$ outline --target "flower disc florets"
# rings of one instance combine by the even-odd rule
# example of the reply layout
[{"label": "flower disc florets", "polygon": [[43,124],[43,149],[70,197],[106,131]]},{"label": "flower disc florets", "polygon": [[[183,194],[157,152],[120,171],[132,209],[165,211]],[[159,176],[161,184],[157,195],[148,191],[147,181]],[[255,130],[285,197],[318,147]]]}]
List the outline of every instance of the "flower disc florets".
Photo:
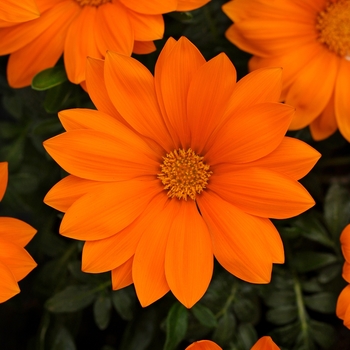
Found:
[{"label": "flower disc florets", "polygon": [[319,32],[319,41],[324,44],[333,52],[342,57],[350,56],[350,0],[334,0],[328,2],[324,10],[318,14],[316,27]]},{"label": "flower disc florets", "polygon": [[76,0],[79,4],[81,6],[86,6],[84,5],[93,6],[98,6],[104,4],[108,2],[111,2],[111,0]]},{"label": "flower disc florets", "polygon": [[163,158],[164,160],[161,166],[161,174],[158,174],[158,178],[162,181],[165,190],[168,190],[168,196],[172,198],[176,197],[179,199],[183,199],[187,200],[187,196],[194,200],[197,194],[201,193],[205,189],[209,179],[213,172],[208,170],[211,167],[203,162],[203,157],[199,156],[190,148],[186,151],[183,149],[179,149],[169,153]]}]

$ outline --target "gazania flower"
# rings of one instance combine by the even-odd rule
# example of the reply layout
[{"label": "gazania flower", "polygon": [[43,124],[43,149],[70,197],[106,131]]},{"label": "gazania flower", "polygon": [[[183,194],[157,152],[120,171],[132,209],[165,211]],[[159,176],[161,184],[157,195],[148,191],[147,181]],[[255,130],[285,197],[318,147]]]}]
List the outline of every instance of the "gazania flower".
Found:
[{"label": "gazania flower", "polygon": [[14,0],[7,0],[5,1],[0,1],[0,28],[10,26],[14,24],[14,23],[18,23],[28,21],[39,17],[39,12],[36,5],[35,0],[20,0],[22,1]]},{"label": "gazania flower", "polygon": [[315,140],[325,139],[339,129],[343,136],[350,142],[350,21],[350,0],[306,0],[302,1],[284,0],[273,1],[263,0],[236,0],[226,3],[223,7],[223,11],[235,22],[226,33],[227,38],[240,48],[254,55],[248,64],[251,70],[263,67],[274,66],[283,66],[283,90],[281,98],[288,104],[296,107],[296,113],[290,125],[291,130],[301,129],[308,125]]},{"label": "gazania flower", "polygon": [[[350,329],[350,284],[349,285],[348,285],[343,289],[338,298],[336,309],[336,314],[339,318],[343,320],[344,325]],[[342,250],[345,260],[343,268],[343,272],[342,276],[349,284],[350,282],[350,223],[344,229],[340,237],[341,246]]]},{"label": "gazania flower", "polygon": [[[261,338],[252,346],[251,350],[279,350],[279,348],[273,341],[270,336],[265,336]],[[207,340],[202,340],[193,343],[184,350],[222,350],[222,348],[215,343],[211,341]]]},{"label": "gazania flower", "polygon": [[185,306],[190,307],[201,298],[208,286],[212,275],[214,255],[221,265],[236,276],[246,281],[257,283],[269,283],[273,263],[282,263],[284,259],[283,246],[278,233],[268,218],[284,218],[297,215],[314,205],[313,199],[297,181],[311,169],[319,157],[319,153],[303,142],[284,136],[294,113],[293,107],[277,103],[280,93],[281,69],[260,69],[237,82],[235,68],[224,53],[207,62],[194,45],[182,37],[177,43],[173,38],[168,40],[157,61],[154,77],[143,65],[133,58],[108,51],[105,61],[90,58],[87,73],[87,89],[98,110],[79,109],[62,111],[58,116],[67,132],[46,141],[44,145],[49,154],[70,174],[55,186],[44,199],[47,204],[65,213],[60,228],[62,235],[86,242],[83,250],[82,265],[83,271],[96,273],[112,270],[113,289],[120,288],[133,282],[142,305],[149,305],[170,290]]},{"label": "gazania flower", "polygon": [[[36,264],[24,247],[32,238],[36,232],[36,230],[27,224],[17,219],[6,217],[0,217],[0,302],[4,302],[20,292],[20,290],[17,282],[24,278],[36,265]],[[7,172],[7,162],[0,162],[0,201],[3,198],[7,184],[8,177]]]},{"label": "gazania flower", "polygon": [[152,41],[163,37],[164,25],[162,14],[173,11],[186,11],[199,8],[210,0],[67,0],[35,0],[41,15],[38,19],[25,23],[13,25],[0,29],[0,55],[10,54],[7,70],[8,81],[11,86],[17,88],[30,85],[33,77],[39,72],[54,65],[64,52],[64,61],[68,77],[71,82],[78,84],[85,80],[86,61],[87,57],[104,58],[107,49],[115,51],[128,55],[132,53],[148,53],[156,49]]}]

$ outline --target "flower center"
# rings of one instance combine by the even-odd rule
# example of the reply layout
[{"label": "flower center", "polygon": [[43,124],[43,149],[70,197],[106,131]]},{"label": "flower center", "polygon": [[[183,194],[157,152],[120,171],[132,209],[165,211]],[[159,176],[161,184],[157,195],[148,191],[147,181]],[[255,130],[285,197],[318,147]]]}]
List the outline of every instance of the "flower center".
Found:
[{"label": "flower center", "polygon": [[209,170],[210,166],[203,163],[203,157],[199,156],[190,148],[186,151],[183,149],[179,149],[169,153],[163,158],[163,163],[161,166],[161,174],[157,174],[164,186],[164,190],[168,190],[168,196],[172,198],[176,197],[179,199],[183,199],[187,200],[187,196],[194,200],[197,194],[201,193],[205,189],[209,179],[213,172]]},{"label": "flower center", "polygon": [[84,5],[93,6],[98,6],[104,4],[108,2],[111,2],[111,0],[76,0],[80,6],[86,6]]},{"label": "flower center", "polygon": [[342,57],[348,58],[350,55],[350,0],[329,0],[325,9],[318,14],[316,27],[319,32],[319,41],[324,44],[333,52]]}]

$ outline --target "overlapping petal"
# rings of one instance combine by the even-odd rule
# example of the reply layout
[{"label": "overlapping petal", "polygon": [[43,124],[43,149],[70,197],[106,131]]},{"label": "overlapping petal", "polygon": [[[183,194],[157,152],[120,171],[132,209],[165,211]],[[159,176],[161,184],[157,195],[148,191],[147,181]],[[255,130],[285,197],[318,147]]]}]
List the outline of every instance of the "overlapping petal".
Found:
[{"label": "overlapping petal", "polygon": [[257,341],[251,349],[252,350],[279,350],[279,347],[275,344],[270,336],[264,336]]},{"label": "overlapping petal", "polygon": [[207,340],[200,340],[202,341],[197,341],[193,343],[184,350],[222,350],[222,348],[215,343],[211,341]]},{"label": "overlapping petal", "polygon": [[0,27],[7,22],[13,22],[17,23],[32,20],[40,16],[37,6],[34,0],[21,0],[20,2],[16,1],[0,1]]},{"label": "overlapping petal", "polygon": [[0,162],[0,201],[1,201],[5,193],[7,185],[8,179],[8,163],[6,162]]}]

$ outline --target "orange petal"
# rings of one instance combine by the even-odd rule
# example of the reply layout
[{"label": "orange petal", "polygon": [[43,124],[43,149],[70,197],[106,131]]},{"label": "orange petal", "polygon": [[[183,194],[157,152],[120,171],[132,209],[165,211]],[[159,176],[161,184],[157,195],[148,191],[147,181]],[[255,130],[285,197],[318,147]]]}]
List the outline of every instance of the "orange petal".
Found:
[{"label": "orange petal", "polygon": [[246,168],[219,175],[213,175],[210,179],[209,188],[225,200],[249,214],[260,217],[281,219],[288,218],[298,215],[303,212],[312,207],[315,203],[310,195],[303,186],[296,181],[268,169],[260,168]]},{"label": "orange petal", "polygon": [[343,230],[340,236],[340,240],[342,252],[344,257],[346,261],[350,263],[350,224],[348,224]]},{"label": "orange petal", "polygon": [[15,279],[13,275],[7,266],[0,261],[0,303],[7,301],[9,299],[20,292],[20,290],[16,280]]},{"label": "orange petal", "polygon": [[96,28],[95,30],[96,23],[95,23],[97,15],[97,7],[93,6],[82,6],[79,14],[71,24],[66,35],[64,47],[64,61],[68,78],[73,83],[78,84],[85,80],[86,65],[87,57],[102,58],[102,56],[97,47],[95,36]]},{"label": "orange petal", "polygon": [[130,125],[143,135],[149,137],[154,140],[166,150],[168,151],[172,150],[169,141],[170,138],[160,112],[155,92],[153,76],[140,62],[133,58],[122,55],[116,53],[108,52],[106,56],[105,67],[105,79],[107,90],[112,101],[117,110]]},{"label": "orange petal", "polygon": [[248,110],[241,111],[233,116],[209,139],[208,144],[211,145],[205,156],[205,160],[212,166],[221,163],[246,163],[261,158],[276,149],[283,139],[294,113],[294,108],[289,106],[276,103],[263,103],[251,106]]},{"label": "orange petal", "polygon": [[[119,266],[135,254],[135,252],[141,238],[148,227],[158,225],[156,224],[160,219],[158,214],[160,213],[165,203],[168,199],[164,193],[160,193],[149,203],[143,213],[129,225],[122,230],[107,238],[86,242],[83,249],[82,266],[83,271],[87,272],[98,273],[111,270]],[[149,240],[147,244],[153,244],[153,240]]]},{"label": "orange petal", "polygon": [[21,247],[26,246],[33,237],[37,231],[33,227],[22,221],[14,218],[4,217],[0,217],[0,235],[1,239],[6,240]]},{"label": "orange petal", "polygon": [[193,343],[184,350],[222,350],[222,348],[215,343],[211,341],[207,340],[202,340]]},{"label": "orange petal", "polygon": [[182,148],[186,149],[190,147],[191,137],[188,124],[187,111],[187,97],[190,84],[193,78],[197,73],[198,69],[206,62],[204,58],[196,47],[185,37],[181,37],[176,43],[171,43],[169,48],[171,48],[161,62],[157,62],[157,69],[155,78],[156,84],[159,84],[159,89],[156,90],[158,97],[162,102],[168,119],[171,126],[178,135]]},{"label": "orange petal", "polygon": [[186,308],[191,308],[205,293],[209,285],[213,271],[213,258],[212,245],[208,229],[197,209],[196,204],[192,199],[190,202],[182,201],[177,202],[173,200],[178,207],[178,213],[174,216],[168,239],[165,258],[165,272],[168,285],[175,296]]},{"label": "orange petal", "polygon": [[346,261],[345,260],[342,271],[342,275],[343,279],[347,281],[349,284],[350,282],[350,263]]},{"label": "orange petal", "polygon": [[101,182],[89,180],[84,179],[69,175],[54,185],[46,195],[44,199],[44,203],[54,208],[59,211],[66,212],[71,205],[77,200],[85,194],[92,190],[105,185],[105,182]]},{"label": "orange petal", "polygon": [[[36,37],[32,36],[32,40],[28,44],[17,51],[12,53],[9,59],[7,69],[7,73],[9,85],[16,88],[22,87],[30,85],[33,78],[36,74],[45,69],[54,66],[62,54],[64,45],[64,39],[69,25],[76,14],[76,6],[71,2],[65,2],[54,7],[55,16],[51,16],[52,11],[47,12],[49,19],[45,19],[45,23],[39,22],[36,25],[44,30]],[[27,27],[28,31],[24,36],[31,35]],[[49,23],[47,28],[44,27]],[[39,19],[34,21],[39,21]]]},{"label": "orange petal", "polygon": [[350,105],[349,95],[350,87],[350,64],[349,60],[342,59],[340,65],[335,88],[335,111],[336,117],[338,124],[339,130],[346,140],[350,142]]},{"label": "orange petal", "polygon": [[170,290],[165,275],[165,255],[169,232],[174,217],[177,213],[178,207],[174,202],[162,194],[158,197],[157,207],[153,208],[157,212],[155,220],[145,227],[145,231],[142,236],[138,244],[134,258],[133,271],[133,279],[136,292],[142,306],[145,307],[151,304],[160,298]]},{"label": "orange petal", "polygon": [[155,161],[155,156],[152,150],[134,133],[120,124],[119,132],[123,132],[114,137],[108,134],[93,130],[73,130],[59,135],[44,142],[44,146],[46,150],[55,160],[59,165],[69,173],[76,176],[92,180],[103,181],[120,181],[133,178],[147,176],[155,176],[159,171],[159,162]]},{"label": "orange petal", "polygon": [[118,1],[111,3],[106,3],[97,7],[95,31],[95,37],[96,43],[101,55],[104,57],[107,50],[111,50],[128,55],[131,55],[134,42],[134,32],[133,27],[129,19],[128,12],[123,5],[122,5]]},{"label": "orange petal", "polygon": [[61,222],[60,231],[62,235],[80,240],[96,240],[105,238],[117,233],[132,223],[147,207],[154,196],[163,190],[158,181],[132,181],[121,182],[108,184],[88,193],[80,198],[68,209]]},{"label": "orange petal", "polygon": [[133,257],[131,257],[131,258],[121,265],[111,271],[112,283],[112,289],[115,290],[121,289],[130,285],[133,283],[132,278],[132,271]]},{"label": "orange petal", "polygon": [[110,99],[105,85],[104,76],[104,60],[87,57],[86,79],[87,89],[90,97],[92,101],[98,110],[116,118],[119,122],[125,123],[125,121],[120,115],[115,108]]},{"label": "orange petal", "polygon": [[133,0],[119,0],[120,2],[128,8],[136,12],[143,14],[161,14],[169,12],[175,11],[177,6],[177,0],[166,0],[168,1],[160,0],[145,1]]},{"label": "orange petal", "polygon": [[8,163],[6,162],[0,162],[0,201],[1,201],[5,193],[7,187],[8,179]]},{"label": "orange petal", "polygon": [[[336,309],[336,313],[337,317],[343,320],[345,325],[346,322],[348,328],[350,325],[350,315],[348,312],[350,304],[350,285],[347,285],[341,292],[339,295],[337,302]],[[347,319],[345,319],[346,314],[348,314],[348,315]]]},{"label": "orange petal", "polygon": [[251,349],[252,350],[279,350],[280,348],[275,344],[270,336],[263,336],[265,337],[261,337],[254,345]]},{"label": "orange petal", "polygon": [[[251,283],[269,283],[271,278],[272,264],[273,260],[270,251],[269,242],[265,238],[269,236],[269,232],[272,228],[269,220],[256,217],[247,214],[220,198],[209,190],[202,193],[198,198],[198,204],[204,220],[207,224],[209,228],[212,240],[214,254],[219,263],[227,270],[238,278]],[[274,233],[270,236],[274,237]]]},{"label": "orange petal", "polygon": [[189,126],[191,131],[191,146],[197,153],[201,154],[209,136],[220,122],[226,108],[228,102],[236,83],[236,71],[233,65],[226,55],[222,53],[204,64],[198,70],[196,74],[191,81],[188,93],[188,105],[187,109]]},{"label": "orange petal", "polygon": [[200,8],[210,1],[211,0],[178,0],[177,10],[175,11],[189,11]]},{"label": "orange petal", "polygon": [[264,167],[287,176],[294,180],[298,180],[305,176],[313,167],[321,156],[322,155],[306,143],[299,140],[288,137],[284,137],[281,143],[276,149],[266,156],[247,164],[247,166],[258,167]]},{"label": "orange petal", "polygon": [[[320,45],[316,56],[300,70],[295,80],[292,84],[286,96],[285,102],[290,105],[294,106],[296,109],[296,113],[290,126],[291,131],[292,130],[300,129],[308,125],[322,113],[331,98],[334,89],[338,67],[338,58],[332,53],[325,49]],[[323,76],[324,67],[327,67],[327,74]]]},{"label": "orange petal", "polygon": [[338,126],[335,114],[335,107],[334,94],[329,101],[327,105],[319,117],[316,118],[310,125],[310,131],[312,136],[314,140],[319,141],[327,138],[333,134],[338,128]]},{"label": "orange petal", "polygon": [[153,41],[136,41],[134,42],[133,53],[138,54],[147,54],[156,51],[156,47]]},{"label": "orange petal", "polygon": [[4,240],[1,236],[0,241],[0,261],[8,267],[16,281],[20,281],[22,279],[37,265],[28,252],[22,247],[15,244],[10,241]]},{"label": "orange petal", "polygon": [[164,23],[163,16],[158,14],[154,15],[147,15],[132,11],[128,11],[128,17],[132,27],[134,35],[134,39],[138,41],[151,41],[163,38],[164,30]]},{"label": "orange petal", "polygon": [[0,21],[13,22],[22,22],[32,20],[40,16],[38,9],[34,0],[21,0],[20,2],[14,1],[0,1]]}]

